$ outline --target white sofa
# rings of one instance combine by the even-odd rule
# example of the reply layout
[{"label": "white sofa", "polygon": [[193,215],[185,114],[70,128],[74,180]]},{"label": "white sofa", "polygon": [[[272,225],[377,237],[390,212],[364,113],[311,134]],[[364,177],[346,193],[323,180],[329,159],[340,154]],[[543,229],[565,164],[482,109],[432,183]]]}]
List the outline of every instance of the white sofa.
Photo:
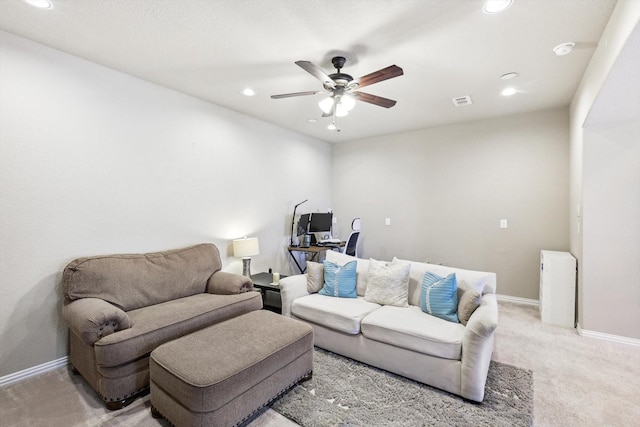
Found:
[{"label": "white sofa", "polygon": [[[409,306],[405,308],[372,303],[365,300],[369,260],[357,258],[357,298],[339,298],[307,292],[307,274],[290,276],[281,280],[282,314],[308,323],[314,328],[314,341],[317,346],[339,354],[461,396],[472,401],[481,402],[484,397],[486,380],[493,348],[493,333],[497,326],[496,273],[473,271],[411,261],[408,295]],[[442,277],[455,272],[459,286],[471,286],[481,294],[481,302],[465,325],[448,321],[423,312],[420,307],[420,293],[423,276],[427,270]],[[340,265],[354,259],[343,254],[329,251],[326,259]]]}]

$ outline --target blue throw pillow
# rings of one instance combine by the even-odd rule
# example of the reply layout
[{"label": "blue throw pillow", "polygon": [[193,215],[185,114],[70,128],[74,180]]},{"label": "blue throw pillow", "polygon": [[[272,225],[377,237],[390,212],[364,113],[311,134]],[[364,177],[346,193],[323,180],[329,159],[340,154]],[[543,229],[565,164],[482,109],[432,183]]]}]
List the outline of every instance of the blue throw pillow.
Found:
[{"label": "blue throw pillow", "polygon": [[449,321],[459,323],[457,312],[458,301],[457,298],[457,280],[454,272],[444,278],[430,272],[426,272],[423,278],[420,297],[420,302],[422,311]]},{"label": "blue throw pillow", "polygon": [[351,261],[342,266],[326,260],[323,262],[324,270],[324,285],[318,293],[322,295],[337,297],[352,298],[357,298],[356,287],[356,273],[357,261]]}]

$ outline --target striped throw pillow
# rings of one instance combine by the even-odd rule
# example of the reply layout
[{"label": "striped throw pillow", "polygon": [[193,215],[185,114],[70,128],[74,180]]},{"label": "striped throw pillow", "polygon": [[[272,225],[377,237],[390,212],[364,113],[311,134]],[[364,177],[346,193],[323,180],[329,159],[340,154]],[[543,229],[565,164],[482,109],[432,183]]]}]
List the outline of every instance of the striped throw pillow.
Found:
[{"label": "striped throw pillow", "polygon": [[356,275],[357,261],[351,261],[342,266],[326,260],[323,262],[324,270],[324,285],[317,294],[335,297],[352,298],[357,298],[356,287]]},{"label": "striped throw pillow", "polygon": [[457,312],[458,305],[457,294],[457,281],[455,273],[442,277],[430,272],[425,272],[421,288],[420,301],[422,311],[449,321],[459,323]]}]

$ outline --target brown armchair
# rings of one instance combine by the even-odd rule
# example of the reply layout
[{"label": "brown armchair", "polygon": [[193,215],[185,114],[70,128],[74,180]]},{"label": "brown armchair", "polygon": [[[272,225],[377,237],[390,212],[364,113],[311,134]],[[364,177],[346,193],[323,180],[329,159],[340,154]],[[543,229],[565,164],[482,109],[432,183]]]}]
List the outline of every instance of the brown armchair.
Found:
[{"label": "brown armchair", "polygon": [[212,244],[200,244],[186,248],[154,253],[87,257],[74,260],[65,267],[63,274],[64,307],[63,315],[69,327],[70,352],[69,359],[75,371],[79,372],[105,401],[108,409],[119,409],[129,404],[137,396],[149,388],[149,354],[159,345],[208,326],[263,307],[259,292],[252,292],[253,286],[250,278],[221,271],[221,262],[218,249]]}]

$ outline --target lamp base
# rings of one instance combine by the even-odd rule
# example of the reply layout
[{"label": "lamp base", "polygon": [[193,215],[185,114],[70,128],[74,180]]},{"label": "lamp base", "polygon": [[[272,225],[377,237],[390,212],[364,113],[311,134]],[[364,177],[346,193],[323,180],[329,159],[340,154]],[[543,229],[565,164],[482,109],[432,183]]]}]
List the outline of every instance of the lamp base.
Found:
[{"label": "lamp base", "polygon": [[243,265],[243,271],[242,275],[251,278],[250,268],[251,258],[244,258],[242,259]]}]

